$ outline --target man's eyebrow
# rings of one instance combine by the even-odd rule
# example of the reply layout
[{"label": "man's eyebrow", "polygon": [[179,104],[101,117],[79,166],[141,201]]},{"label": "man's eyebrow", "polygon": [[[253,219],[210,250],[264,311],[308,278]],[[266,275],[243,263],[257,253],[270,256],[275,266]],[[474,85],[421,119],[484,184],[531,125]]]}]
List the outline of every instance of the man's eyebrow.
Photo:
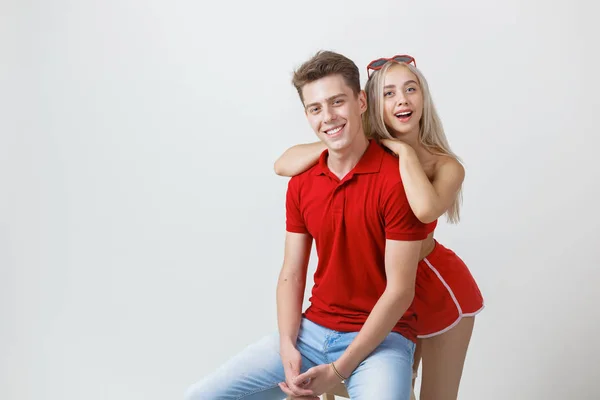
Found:
[{"label": "man's eyebrow", "polygon": [[[325,100],[326,103],[341,97],[347,97],[347,95],[343,93],[339,93],[339,94],[334,95],[327,98]],[[305,106],[305,109],[307,109],[313,106],[318,105],[321,103],[319,102],[314,102]]]}]

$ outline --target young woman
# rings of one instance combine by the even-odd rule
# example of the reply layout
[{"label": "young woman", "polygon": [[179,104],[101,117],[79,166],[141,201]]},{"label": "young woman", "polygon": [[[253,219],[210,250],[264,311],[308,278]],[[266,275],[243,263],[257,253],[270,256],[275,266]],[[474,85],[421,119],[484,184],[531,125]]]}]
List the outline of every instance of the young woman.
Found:
[{"label": "young woman", "polygon": [[[433,237],[438,218],[444,214],[451,223],[459,222],[459,209],[464,170],[457,156],[451,151],[430,94],[427,82],[411,56],[396,56],[374,60],[367,68],[370,75],[366,85],[368,108],[363,120],[366,134],[381,143],[398,156],[400,173],[408,200],[415,215],[430,227],[430,235],[423,242],[417,274],[415,296],[413,305],[418,317],[417,328],[419,341],[415,355],[414,377],[422,358],[424,366],[419,400],[456,400],[465,359],[474,324],[474,316],[484,308],[483,299],[476,283],[464,262],[453,252],[440,244]],[[325,147],[320,142],[294,146],[286,151],[274,164],[277,175],[292,176],[301,173],[315,164]]]}]

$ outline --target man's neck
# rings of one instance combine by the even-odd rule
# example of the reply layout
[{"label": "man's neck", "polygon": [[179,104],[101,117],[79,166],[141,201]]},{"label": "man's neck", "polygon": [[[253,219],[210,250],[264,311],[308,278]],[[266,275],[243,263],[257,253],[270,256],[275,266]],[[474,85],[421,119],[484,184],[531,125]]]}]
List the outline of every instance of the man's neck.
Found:
[{"label": "man's neck", "polygon": [[331,172],[335,174],[340,180],[345,176],[356,166],[368,147],[369,141],[363,133],[360,133],[349,147],[340,151],[333,151],[329,150],[328,153],[327,165]]}]

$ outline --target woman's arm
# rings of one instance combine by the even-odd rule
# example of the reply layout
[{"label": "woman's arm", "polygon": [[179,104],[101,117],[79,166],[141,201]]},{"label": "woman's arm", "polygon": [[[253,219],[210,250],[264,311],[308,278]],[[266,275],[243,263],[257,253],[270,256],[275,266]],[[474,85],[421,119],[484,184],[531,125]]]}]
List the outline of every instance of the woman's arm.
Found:
[{"label": "woman's arm", "polygon": [[291,177],[299,174],[305,171],[317,163],[321,154],[326,148],[325,144],[321,141],[313,143],[296,145],[286,150],[277,160],[274,165],[275,174],[282,176]]},{"label": "woman's arm", "polygon": [[433,182],[430,182],[422,167],[415,151],[410,145],[396,140],[392,141],[386,139],[381,142],[399,156],[399,168],[407,198],[415,216],[423,223],[429,223],[434,221],[444,214],[453,203],[464,179],[465,174],[464,167],[455,159],[448,157],[437,169]]}]

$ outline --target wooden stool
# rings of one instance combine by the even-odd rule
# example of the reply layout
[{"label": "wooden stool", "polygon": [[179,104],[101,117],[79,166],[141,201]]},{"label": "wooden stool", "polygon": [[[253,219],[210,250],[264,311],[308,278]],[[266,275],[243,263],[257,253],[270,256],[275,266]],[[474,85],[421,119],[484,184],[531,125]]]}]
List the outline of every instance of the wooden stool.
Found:
[{"label": "wooden stool", "polygon": [[323,395],[323,400],[335,400],[335,396],[337,396],[345,398],[350,398],[349,394],[348,393],[344,384],[340,384],[336,387],[335,387],[331,393],[327,393]]}]

